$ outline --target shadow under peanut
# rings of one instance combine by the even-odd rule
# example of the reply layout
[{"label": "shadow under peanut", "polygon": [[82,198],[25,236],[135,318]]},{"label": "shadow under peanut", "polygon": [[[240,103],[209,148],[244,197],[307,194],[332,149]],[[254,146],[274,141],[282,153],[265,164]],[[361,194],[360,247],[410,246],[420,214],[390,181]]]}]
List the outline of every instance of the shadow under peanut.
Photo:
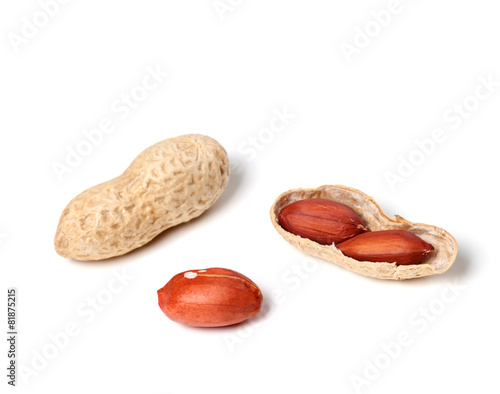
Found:
[{"label": "shadow under peanut", "polygon": [[473,267],[471,253],[466,243],[463,243],[457,240],[458,246],[458,252],[455,261],[449,269],[443,273],[419,278],[414,278],[400,281],[394,280],[382,280],[374,278],[366,277],[367,280],[373,280],[379,282],[387,283],[394,286],[405,286],[409,287],[426,285],[431,285],[441,283],[446,280],[457,280],[461,282],[467,282],[467,277],[472,275]]}]

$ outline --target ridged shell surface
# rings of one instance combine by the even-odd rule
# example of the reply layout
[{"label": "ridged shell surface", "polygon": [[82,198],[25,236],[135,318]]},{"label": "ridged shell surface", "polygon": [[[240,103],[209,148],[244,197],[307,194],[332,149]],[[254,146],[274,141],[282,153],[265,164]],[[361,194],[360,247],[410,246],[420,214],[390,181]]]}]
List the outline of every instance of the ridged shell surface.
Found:
[{"label": "ridged shell surface", "polygon": [[230,170],[229,161],[225,150],[217,141],[207,136],[196,134],[191,134],[168,139],[151,146],[138,155],[124,173],[117,177],[86,190],[71,200],[62,213],[57,229],[54,242],[57,253],[64,257],[79,260],[99,260],[125,254],[144,245],[166,229],[190,220],[200,215],[212,205],[222,193],[227,183]]}]

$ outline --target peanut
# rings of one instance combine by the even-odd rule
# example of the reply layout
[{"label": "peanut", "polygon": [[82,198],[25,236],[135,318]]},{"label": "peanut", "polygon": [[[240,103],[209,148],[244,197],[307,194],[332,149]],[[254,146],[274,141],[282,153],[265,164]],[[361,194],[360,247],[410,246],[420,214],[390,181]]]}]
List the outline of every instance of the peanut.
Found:
[{"label": "peanut", "polygon": [[313,198],[309,199],[296,201],[284,207],[279,213],[278,219],[281,226],[290,232],[301,237],[308,238],[320,244],[326,244],[339,243],[368,230],[359,215],[351,208],[344,204],[326,199],[320,199]]},{"label": "peanut", "polygon": [[245,276],[233,270],[221,268],[209,268],[207,269],[185,271],[174,276],[162,289],[158,290],[158,298],[159,306],[167,317],[174,321],[185,325],[201,327],[217,327],[235,324],[257,315],[262,305],[263,300],[262,293],[255,283]]},{"label": "peanut", "polygon": [[407,265],[416,264],[421,262],[435,249],[432,245],[424,241],[417,236],[408,231],[402,230],[383,230],[368,233],[360,234],[348,240],[337,245],[337,248],[345,255],[360,261],[381,262],[394,262],[398,265]]},{"label": "peanut", "polygon": [[[358,190],[340,185],[327,185],[314,189],[294,189],[281,194],[272,205],[270,215],[273,226],[286,241],[306,253],[338,264],[343,267],[363,275],[381,279],[402,280],[443,273],[449,269],[455,261],[457,253],[457,244],[453,236],[441,228],[432,225],[410,222],[399,216],[392,218],[388,217],[371,197]],[[344,204],[354,209],[371,232],[362,232],[345,241],[336,245],[325,245],[297,235],[283,227],[279,215],[291,203],[309,199],[325,199]],[[399,232],[382,234],[386,230]],[[382,257],[373,256],[381,251]]]},{"label": "peanut", "polygon": [[144,245],[166,229],[188,221],[200,215],[214,203],[224,190],[229,176],[229,160],[223,147],[216,141],[208,136],[191,134],[165,140],[151,146],[138,155],[122,175],[86,190],[71,200],[62,213],[56,232],[54,242],[57,253],[64,257],[79,260],[99,260],[125,254]]}]

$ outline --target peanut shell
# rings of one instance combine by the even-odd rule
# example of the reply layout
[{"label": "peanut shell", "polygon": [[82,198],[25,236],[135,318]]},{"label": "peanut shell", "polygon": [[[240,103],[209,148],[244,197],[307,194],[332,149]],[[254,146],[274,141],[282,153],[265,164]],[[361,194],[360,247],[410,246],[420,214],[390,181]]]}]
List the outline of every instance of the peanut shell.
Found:
[{"label": "peanut shell", "polygon": [[164,230],[190,220],[200,215],[212,205],[222,193],[227,183],[230,169],[229,161],[225,150],[218,142],[207,136],[196,134],[191,134],[168,139],[152,145],[137,156],[124,173],[117,177],[86,190],[71,200],[62,213],[57,229],[54,242],[57,253],[64,257],[79,260],[99,260],[122,255],[142,246],[150,241]]},{"label": "peanut shell", "polygon": [[[326,185],[313,189],[294,189],[281,194],[272,205],[270,213],[272,224],[278,232],[287,242],[306,253],[335,263],[347,269],[366,276],[382,279],[402,280],[422,277],[442,273],[448,270],[455,261],[458,249],[456,241],[453,236],[441,228],[426,224],[409,222],[397,214],[394,219],[386,215],[375,201],[371,197],[356,189],[340,185]],[[405,230],[411,232],[432,245],[434,249],[422,263],[410,265],[398,265],[393,262],[375,262],[359,261],[344,255],[333,245],[322,245],[308,239],[290,233],[281,227],[278,221],[278,214],[283,207],[293,202],[310,198],[319,198],[328,199],[346,204],[357,212],[364,222],[372,231],[387,230]]]}]

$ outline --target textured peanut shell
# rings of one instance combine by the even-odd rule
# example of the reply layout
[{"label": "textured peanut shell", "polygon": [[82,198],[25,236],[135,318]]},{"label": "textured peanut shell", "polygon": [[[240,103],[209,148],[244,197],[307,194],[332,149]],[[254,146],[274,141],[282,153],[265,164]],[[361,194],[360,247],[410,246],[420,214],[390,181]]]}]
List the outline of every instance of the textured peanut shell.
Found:
[{"label": "textured peanut shell", "polygon": [[57,253],[64,257],[79,260],[99,260],[122,255],[142,246],[150,241],[164,230],[197,217],[210,207],[222,193],[227,183],[230,169],[229,161],[225,150],[218,142],[208,136],[193,134],[168,139],[151,146],[138,155],[122,175],[86,190],[73,199],[65,208],[60,218],[54,241]]},{"label": "textured peanut shell", "polygon": [[[294,189],[281,194],[273,203],[270,214],[273,225],[278,232],[287,242],[308,254],[336,263],[350,270],[366,276],[382,279],[402,280],[427,276],[442,273],[449,269],[455,260],[457,253],[457,244],[453,236],[441,228],[432,225],[410,222],[397,215],[394,219],[387,216],[373,199],[359,190],[339,185],[327,185],[314,189]],[[343,255],[335,246],[327,245],[321,245],[315,242],[288,232],[279,225],[278,218],[278,212],[285,206],[295,201],[309,198],[322,198],[332,200],[346,204],[357,212],[369,228],[373,231],[394,229],[410,231],[434,246],[434,250],[421,264],[407,265],[398,265],[392,262],[375,262],[359,261]]]}]

